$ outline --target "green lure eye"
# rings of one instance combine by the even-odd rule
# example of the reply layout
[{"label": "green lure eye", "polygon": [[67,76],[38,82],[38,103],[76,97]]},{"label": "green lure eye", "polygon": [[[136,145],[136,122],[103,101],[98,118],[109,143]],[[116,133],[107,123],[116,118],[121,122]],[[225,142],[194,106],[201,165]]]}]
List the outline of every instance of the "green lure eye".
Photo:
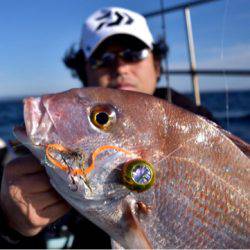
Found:
[{"label": "green lure eye", "polygon": [[127,162],[124,166],[122,172],[122,178],[126,186],[130,189],[135,191],[140,192],[144,191],[150,188],[153,184],[155,179],[155,175],[154,170],[152,165],[145,161],[141,159],[137,159]]}]

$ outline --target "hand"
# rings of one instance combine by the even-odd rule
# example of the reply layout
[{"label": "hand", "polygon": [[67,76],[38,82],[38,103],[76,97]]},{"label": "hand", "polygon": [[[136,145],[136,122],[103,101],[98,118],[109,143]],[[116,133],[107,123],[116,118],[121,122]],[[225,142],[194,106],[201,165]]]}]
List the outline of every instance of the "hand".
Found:
[{"label": "hand", "polygon": [[47,176],[43,168],[33,156],[27,156],[13,160],[9,165],[8,163],[4,169],[1,187],[1,206],[6,216],[9,226],[25,236],[33,236],[39,233],[43,228],[52,223],[65,214],[70,210],[70,206],[59,196],[50,184]]}]

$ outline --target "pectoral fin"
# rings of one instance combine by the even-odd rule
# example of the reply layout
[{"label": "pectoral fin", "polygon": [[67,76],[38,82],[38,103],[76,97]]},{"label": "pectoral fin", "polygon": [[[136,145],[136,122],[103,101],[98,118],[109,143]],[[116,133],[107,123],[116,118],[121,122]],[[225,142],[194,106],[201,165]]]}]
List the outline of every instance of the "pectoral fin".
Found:
[{"label": "pectoral fin", "polygon": [[114,249],[119,249],[120,250],[125,249],[125,248],[121,246],[118,242],[113,239],[111,239],[111,248]]},{"label": "pectoral fin", "polygon": [[127,230],[125,231],[124,240],[126,243],[126,248],[143,249],[152,249],[152,246],[140,223],[137,217],[136,218],[136,213],[133,208],[132,210],[131,204],[127,203],[125,210],[124,216],[124,220],[126,225]]}]

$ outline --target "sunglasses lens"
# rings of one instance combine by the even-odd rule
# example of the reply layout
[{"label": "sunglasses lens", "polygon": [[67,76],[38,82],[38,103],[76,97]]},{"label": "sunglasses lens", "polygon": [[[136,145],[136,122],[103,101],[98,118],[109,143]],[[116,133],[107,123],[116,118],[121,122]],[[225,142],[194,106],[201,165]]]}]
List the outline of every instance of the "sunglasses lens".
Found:
[{"label": "sunglasses lens", "polygon": [[121,53],[123,54],[121,56],[125,61],[130,62],[137,62],[146,58],[148,55],[149,54],[148,49],[141,49],[143,50],[135,51],[131,50],[127,50]]},{"label": "sunglasses lens", "polygon": [[109,52],[105,53],[101,56],[101,57],[97,59],[98,58],[93,58],[93,57],[89,59],[89,62],[92,68],[96,69],[102,67],[109,67],[114,61],[116,57],[116,55],[112,53],[107,53]]},{"label": "sunglasses lens", "polygon": [[108,53],[104,53],[102,57],[101,56],[102,66],[107,67],[113,64],[116,58],[116,55],[113,53],[112,53],[106,52]]},{"label": "sunglasses lens", "polygon": [[93,58],[92,57],[89,61],[92,67],[92,68],[96,69],[102,67],[109,67],[115,64],[115,61],[117,57],[119,57],[123,60],[129,63],[132,62],[137,62],[142,60],[146,58],[149,54],[149,50],[145,48],[146,49],[139,50],[139,51],[128,49],[124,51],[117,54],[109,52],[104,53],[101,57],[97,59]]}]

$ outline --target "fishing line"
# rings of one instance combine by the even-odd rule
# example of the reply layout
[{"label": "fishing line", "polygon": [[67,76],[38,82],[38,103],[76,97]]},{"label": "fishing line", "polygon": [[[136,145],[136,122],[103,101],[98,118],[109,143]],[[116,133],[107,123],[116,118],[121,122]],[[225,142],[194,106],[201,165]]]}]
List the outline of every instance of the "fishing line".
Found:
[{"label": "fishing line", "polygon": [[[224,58],[224,46],[225,30],[225,26],[228,10],[229,0],[226,0],[226,2],[223,15],[222,26],[222,30],[221,47],[221,53],[220,58],[223,64]],[[225,90],[226,94],[225,99],[226,97],[226,129],[229,130],[229,93],[228,78],[227,80],[225,69],[223,69],[223,75]]]},{"label": "fishing line", "polygon": [[[167,99],[169,103],[172,103],[172,95],[170,87],[169,74],[167,73],[168,67],[168,55],[166,54],[164,58],[164,60],[162,60],[163,65],[163,69],[166,83],[166,89],[167,89],[165,94],[166,94]],[[162,38],[164,42],[164,46],[166,46],[166,38],[165,40],[166,32],[166,23],[165,16],[163,12],[164,8],[164,0],[160,0],[161,10],[161,22],[162,34]]]}]

